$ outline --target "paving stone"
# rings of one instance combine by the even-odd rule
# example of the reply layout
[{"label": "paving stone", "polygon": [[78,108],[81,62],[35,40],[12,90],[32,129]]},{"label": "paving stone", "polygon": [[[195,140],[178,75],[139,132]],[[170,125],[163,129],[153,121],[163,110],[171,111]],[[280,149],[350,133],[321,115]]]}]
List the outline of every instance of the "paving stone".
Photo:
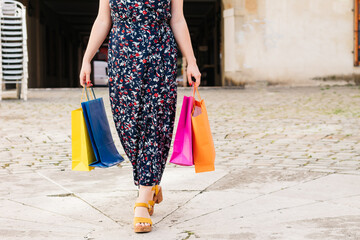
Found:
[{"label": "paving stone", "polygon": [[[315,86],[303,87],[273,87],[263,89],[252,88],[240,89],[218,88],[199,88],[201,95],[205,100],[216,151],[216,169],[215,173],[194,174],[194,169],[181,167],[167,163],[168,172],[164,173],[164,184],[169,187],[169,197],[182,207],[178,208],[169,201],[156,218],[158,227],[154,236],[176,236],[178,240],[188,238],[185,231],[189,229],[195,232],[197,238],[232,239],[268,239],[268,233],[274,234],[271,239],[289,239],[276,233],[292,233],[300,239],[304,239],[305,233],[318,235],[320,239],[330,239],[315,228],[305,230],[302,224],[318,223],[328,218],[334,217],[328,224],[337,228],[336,221],[343,215],[351,213],[351,206],[357,215],[359,207],[352,201],[358,201],[357,197],[347,200],[345,194],[359,193],[357,185],[353,183],[360,178],[360,118],[352,113],[360,113],[360,96],[359,88],[351,86],[335,86],[325,90]],[[2,194],[10,199],[20,198],[34,209],[40,207],[35,203],[39,199],[46,201],[47,197],[31,198],[31,194],[36,189],[26,177],[41,173],[51,178],[56,176],[54,185],[57,190],[72,189],[93,204],[92,210],[101,209],[100,215],[109,220],[106,216],[114,214],[111,218],[122,221],[120,216],[127,210],[122,209],[113,211],[108,206],[113,200],[119,205],[124,198],[130,206],[132,199],[124,191],[118,197],[111,187],[96,190],[104,194],[91,192],[87,181],[98,176],[92,183],[105,182],[108,176],[114,177],[113,184],[118,184],[120,188],[129,189],[131,184],[132,167],[125,155],[116,132],[111,115],[107,88],[95,88],[98,97],[103,97],[107,115],[115,143],[119,151],[126,159],[118,168],[81,173],[71,171],[71,111],[79,107],[81,89],[29,89],[28,102],[4,99],[0,105],[0,175],[2,179],[8,179],[7,193]],[[311,215],[312,207],[302,209],[309,211],[309,216],[297,215],[292,200],[304,193],[309,199],[316,195],[329,196],[345,189],[348,191],[342,195],[343,201],[337,201],[337,217],[326,215],[326,210]],[[132,236],[130,230],[120,231],[110,226],[106,228],[105,223],[99,227],[90,227],[85,224],[80,237],[75,236],[75,230],[65,223],[63,229],[68,231],[64,236],[58,235],[59,239],[81,238],[92,239],[102,239],[101,228],[108,229],[106,239],[110,239],[118,232],[127,237]],[[23,232],[17,232],[15,226],[25,226],[24,231],[32,232],[35,238],[42,236],[51,237],[40,229],[40,222],[24,224],[16,220],[7,220],[0,223],[9,229],[0,228],[0,236],[25,236]],[[287,181],[283,182],[279,186],[275,182],[291,173],[296,180],[291,184],[309,187],[295,191],[294,196],[286,195],[284,199],[264,197],[264,202],[252,200],[270,192],[264,191],[264,185],[273,191],[279,191],[283,188],[291,188]],[[249,197],[249,209],[235,208],[233,212],[227,207],[239,201],[226,194],[227,198],[225,202],[213,200],[228,188],[233,188],[238,196]],[[213,229],[206,231],[206,226],[195,220],[203,217],[214,216],[211,221],[216,221],[219,229],[234,229],[232,223],[236,222],[238,227],[231,236]],[[57,203],[70,204],[72,199],[50,202],[43,208],[53,212],[41,215],[51,219],[50,223],[61,220],[64,216],[53,216],[59,213],[56,207]],[[302,181],[308,176],[325,176],[331,174],[338,176],[332,182],[335,186],[323,181],[314,188]],[[286,223],[294,229],[277,225],[277,229],[263,219],[276,219],[282,212],[296,215]],[[190,88],[178,87],[178,104],[174,132],[176,131],[183,95],[190,95]],[[360,220],[348,216],[344,221],[343,229],[351,229],[353,234],[360,234],[360,230],[352,225],[351,220],[360,226]],[[246,215],[252,222],[245,222],[237,216],[245,211],[255,214]],[[227,180],[229,185],[222,185],[214,192],[208,192],[214,186]],[[195,205],[206,200],[215,205],[204,205],[192,211]],[[228,180],[235,170],[240,171],[236,179]],[[39,193],[43,193],[49,188],[40,185]],[[123,223],[129,228],[132,220],[125,219]],[[6,194],[17,189],[22,189],[18,194]],[[346,239],[345,233],[339,233],[339,239]],[[59,234],[55,227],[48,227],[48,231],[54,231]],[[187,192],[180,198],[175,197],[182,191]],[[257,209],[258,203],[265,203],[269,204]],[[19,214],[23,206],[19,205],[15,212]],[[334,206],[326,202],[322,208]],[[171,227],[171,219],[179,222]],[[301,205],[304,197],[295,200]],[[310,189],[314,195],[309,194],[303,189]],[[271,201],[281,201],[276,205],[271,205]],[[234,216],[231,220],[221,216]],[[192,214],[186,216],[182,209]],[[67,210],[65,218],[72,214]],[[23,219],[28,222],[30,214]],[[74,181],[79,181],[79,186],[74,185]],[[256,213],[261,220],[256,222]],[[289,210],[281,211],[281,206]],[[309,220],[310,216],[319,220]],[[7,202],[7,206],[16,206]],[[345,207],[341,213],[342,203]],[[259,180],[255,177],[266,177]],[[96,216],[93,211],[91,216]]]}]

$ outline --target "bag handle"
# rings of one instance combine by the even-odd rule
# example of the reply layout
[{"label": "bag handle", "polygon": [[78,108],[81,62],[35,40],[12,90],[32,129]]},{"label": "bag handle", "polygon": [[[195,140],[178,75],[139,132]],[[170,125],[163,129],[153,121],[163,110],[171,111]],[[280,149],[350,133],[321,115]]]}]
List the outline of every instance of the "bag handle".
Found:
[{"label": "bag handle", "polygon": [[195,108],[195,89],[196,91],[200,101],[202,100],[197,87],[196,88],[194,81],[193,83],[193,96],[192,96],[194,100],[193,103],[192,111],[191,115],[193,115]]},{"label": "bag handle", "polygon": [[195,83],[193,83],[193,97],[195,100],[195,89],[200,100],[201,101],[202,100],[199,93],[198,89],[199,88],[195,86]]},{"label": "bag handle", "polygon": [[[89,100],[89,96],[87,86],[85,81],[85,88],[88,101]],[[93,87],[90,86],[89,88],[92,90],[93,98],[94,99],[96,99],[95,93],[94,92]]]},{"label": "bag handle", "polygon": [[85,83],[85,87],[84,85],[83,89],[80,102],[80,106],[81,106],[81,102],[83,101],[84,92],[86,92],[86,95],[87,101],[94,99],[96,99],[96,97],[94,91],[92,87],[90,87],[92,91],[92,99],[89,98],[88,87],[86,85],[86,81]]}]

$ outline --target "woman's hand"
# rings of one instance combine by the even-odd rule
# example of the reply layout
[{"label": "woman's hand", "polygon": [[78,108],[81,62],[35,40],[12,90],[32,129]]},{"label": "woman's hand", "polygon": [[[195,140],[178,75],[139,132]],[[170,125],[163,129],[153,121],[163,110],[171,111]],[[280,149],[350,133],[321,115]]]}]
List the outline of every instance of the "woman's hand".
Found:
[{"label": "woman's hand", "polygon": [[86,85],[88,86],[92,86],[92,84],[90,78],[91,70],[91,66],[90,62],[84,62],[83,61],[82,66],[80,73],[80,85],[84,87],[86,81]]},{"label": "woman's hand", "polygon": [[186,69],[187,75],[187,79],[190,86],[192,86],[193,82],[192,79],[192,75],[196,80],[195,86],[198,87],[200,85],[201,75],[201,74],[196,63],[192,63],[187,65],[187,71]]}]

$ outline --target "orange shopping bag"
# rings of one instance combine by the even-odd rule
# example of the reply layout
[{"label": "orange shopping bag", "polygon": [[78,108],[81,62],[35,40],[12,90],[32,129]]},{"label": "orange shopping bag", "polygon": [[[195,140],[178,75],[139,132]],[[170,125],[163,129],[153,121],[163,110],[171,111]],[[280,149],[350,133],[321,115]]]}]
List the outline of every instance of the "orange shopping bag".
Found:
[{"label": "orange shopping bag", "polygon": [[[204,99],[201,99],[200,95],[197,88],[193,82],[193,91],[194,105],[191,118],[192,122],[192,128],[193,156],[195,168],[196,173],[211,171],[215,171],[215,151],[214,144],[212,136],[208,119],[207,111],[205,105]],[[199,102],[195,98],[195,89],[200,100]]]}]

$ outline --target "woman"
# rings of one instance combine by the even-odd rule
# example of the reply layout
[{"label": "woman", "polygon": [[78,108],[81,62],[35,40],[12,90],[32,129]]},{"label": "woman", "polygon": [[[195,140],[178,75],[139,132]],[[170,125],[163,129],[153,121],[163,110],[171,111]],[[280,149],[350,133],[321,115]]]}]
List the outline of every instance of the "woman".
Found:
[{"label": "woman", "polygon": [[183,13],[183,0],[100,0],[98,15],[93,25],[86,51],[84,55],[80,75],[80,84],[84,87],[85,81],[90,85],[91,60],[110,31],[108,51],[109,95],[114,122],[123,148],[133,167],[134,185],[138,186],[139,192],[134,209],[134,232],[149,232],[152,228],[151,216],[154,209],[154,204],[162,202],[162,191],[159,185],[166,163],[173,133],[177,95],[177,61],[178,45],[187,62],[187,81],[192,86],[192,76],[196,79],[195,86],[199,86],[201,76],[194,55],[188,28]]}]

